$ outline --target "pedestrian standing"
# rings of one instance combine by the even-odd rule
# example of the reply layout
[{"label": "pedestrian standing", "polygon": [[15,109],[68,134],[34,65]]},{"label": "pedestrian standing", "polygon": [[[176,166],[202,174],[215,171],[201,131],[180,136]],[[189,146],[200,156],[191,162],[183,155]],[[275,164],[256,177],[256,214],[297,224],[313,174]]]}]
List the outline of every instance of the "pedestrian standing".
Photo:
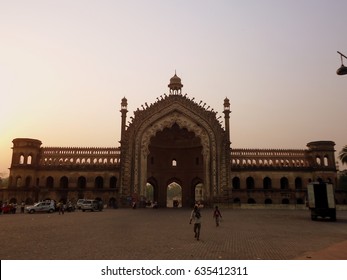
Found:
[{"label": "pedestrian standing", "polygon": [[25,207],[25,203],[23,200],[21,203],[21,213],[24,213]]},{"label": "pedestrian standing", "polygon": [[63,203],[64,202],[60,201],[57,206],[58,206],[59,215],[63,214],[64,213],[63,210],[64,212],[63,207]]},{"label": "pedestrian standing", "polygon": [[189,223],[192,224],[193,221],[194,223],[194,231],[195,237],[198,241],[200,239],[201,223],[201,217],[200,208],[196,205],[195,204],[193,211],[191,212],[190,221]]},{"label": "pedestrian standing", "polygon": [[220,218],[221,220],[222,216],[218,207],[219,206],[215,206],[214,212],[213,213],[213,217],[215,220],[216,226],[218,227],[220,223]]}]

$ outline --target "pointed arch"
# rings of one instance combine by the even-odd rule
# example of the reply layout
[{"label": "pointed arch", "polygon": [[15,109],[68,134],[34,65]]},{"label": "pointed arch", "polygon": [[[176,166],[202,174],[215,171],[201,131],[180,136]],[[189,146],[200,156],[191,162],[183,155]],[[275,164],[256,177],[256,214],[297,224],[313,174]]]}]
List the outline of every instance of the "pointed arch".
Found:
[{"label": "pointed arch", "polygon": [[[147,158],[150,154],[150,146],[151,140],[159,132],[177,125],[180,129],[184,129],[191,133],[193,133],[200,142],[201,148],[201,157],[195,155],[192,159],[192,164],[199,165],[203,177],[205,194],[208,199],[212,200],[214,196],[220,195],[223,191],[223,188],[229,187],[230,183],[230,142],[225,131],[216,117],[216,112],[207,111],[204,107],[200,106],[185,96],[177,95],[169,95],[150,106],[134,112],[135,117],[124,132],[122,144],[122,161],[120,182],[120,193],[129,193],[144,196],[148,173],[148,168],[154,164],[158,164],[156,158]],[[181,162],[173,155],[170,160],[176,167],[171,168],[181,168]],[[187,196],[185,201],[190,201]]]}]

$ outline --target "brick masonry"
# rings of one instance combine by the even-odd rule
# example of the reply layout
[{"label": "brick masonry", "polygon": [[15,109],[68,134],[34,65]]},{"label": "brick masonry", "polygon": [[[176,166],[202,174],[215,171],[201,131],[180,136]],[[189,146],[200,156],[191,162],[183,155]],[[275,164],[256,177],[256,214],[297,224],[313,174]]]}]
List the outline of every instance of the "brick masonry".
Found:
[{"label": "brick masonry", "polygon": [[190,209],[177,209],[106,209],[102,212],[74,212],[61,215],[57,213],[49,214],[9,214],[0,216],[0,237],[2,241],[0,256],[2,260],[30,259],[35,260],[74,260],[96,259],[105,260],[117,259],[130,260],[152,260],[156,259],[167,260],[174,260],[178,259],[187,260],[206,259],[219,260],[257,260],[328,259],[347,259],[347,244],[346,240],[347,226],[347,211],[337,211],[337,222],[324,221],[311,221],[309,210],[267,209],[258,210],[250,209],[221,209],[223,219],[220,228],[215,226],[212,216],[212,209],[202,209],[203,221],[200,241],[194,240],[193,225],[189,225]]}]

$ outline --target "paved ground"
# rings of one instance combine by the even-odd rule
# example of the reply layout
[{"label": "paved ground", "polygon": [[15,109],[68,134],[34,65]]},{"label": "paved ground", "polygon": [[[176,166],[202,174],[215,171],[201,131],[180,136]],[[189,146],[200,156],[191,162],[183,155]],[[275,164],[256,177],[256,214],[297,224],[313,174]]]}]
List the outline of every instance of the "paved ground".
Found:
[{"label": "paved ground", "polygon": [[59,215],[59,213],[0,215],[0,259],[5,260],[31,259],[35,260],[60,259],[64,260],[75,259],[98,259],[102,260],[117,259],[132,260],[145,259],[149,260],[156,259],[167,260],[224,259],[245,260],[264,259],[271,260],[316,259],[347,260],[347,211],[337,211],[337,222],[324,221],[311,221],[309,210],[284,210],[222,209],[223,220],[220,227],[215,227],[211,209],[202,209],[203,220],[201,238],[200,242],[194,239],[193,226],[189,224],[190,209],[184,209],[106,209],[102,212],[76,212]]}]

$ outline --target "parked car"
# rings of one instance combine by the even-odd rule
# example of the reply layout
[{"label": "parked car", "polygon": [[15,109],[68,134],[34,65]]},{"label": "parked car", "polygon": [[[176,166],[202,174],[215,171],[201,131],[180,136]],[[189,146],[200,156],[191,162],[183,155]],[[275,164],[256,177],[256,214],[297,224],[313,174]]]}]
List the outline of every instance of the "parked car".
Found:
[{"label": "parked car", "polygon": [[81,209],[84,213],[86,210],[91,211],[102,211],[103,207],[103,205],[102,201],[94,200],[85,200],[82,204]]},{"label": "parked car", "polygon": [[86,199],[78,199],[78,200],[76,204],[76,209],[81,209],[81,207],[83,203]]},{"label": "parked car", "polygon": [[37,212],[46,212],[53,213],[55,210],[55,206],[54,201],[44,201],[42,202],[38,202],[31,206],[27,206],[26,208],[26,212],[31,214]]}]

